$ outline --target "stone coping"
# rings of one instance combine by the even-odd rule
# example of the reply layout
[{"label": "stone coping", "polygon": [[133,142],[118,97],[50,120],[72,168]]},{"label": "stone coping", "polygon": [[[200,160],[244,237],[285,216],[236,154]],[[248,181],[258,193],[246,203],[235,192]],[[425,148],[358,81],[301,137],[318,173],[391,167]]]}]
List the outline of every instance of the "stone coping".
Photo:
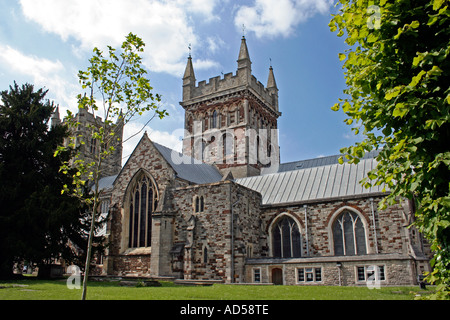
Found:
[{"label": "stone coping", "polygon": [[316,257],[294,258],[285,259],[269,258],[249,259],[245,260],[247,265],[278,264],[295,264],[318,263],[356,262],[367,261],[373,261],[396,260],[429,260],[425,257],[414,257],[410,255],[396,254],[379,254],[377,255],[371,255],[349,256],[328,256]]}]

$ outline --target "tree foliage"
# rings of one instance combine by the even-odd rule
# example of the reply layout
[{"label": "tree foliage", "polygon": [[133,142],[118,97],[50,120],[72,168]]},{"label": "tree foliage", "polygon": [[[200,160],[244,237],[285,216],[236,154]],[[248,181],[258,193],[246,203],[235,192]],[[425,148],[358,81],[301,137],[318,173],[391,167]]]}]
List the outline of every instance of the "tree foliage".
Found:
[{"label": "tree foliage", "polygon": [[450,204],[449,184],[450,180],[450,127],[449,123],[450,111],[450,13],[448,0],[382,0],[378,1],[358,0],[340,0],[340,12],[334,15],[329,25],[332,32],[338,31],[338,36],[344,36],[349,49],[339,55],[344,64],[347,88],[345,98],[331,108],[336,111],[341,109],[348,117],[346,123],[353,126],[354,134],[364,133],[364,141],[341,150],[351,162],[358,162],[365,152],[380,148],[377,166],[362,183],[386,184],[391,191],[382,206],[392,204],[402,198],[415,199],[418,205],[416,224],[429,241],[434,254],[431,262],[433,270],[427,279],[436,284],[438,289],[438,297],[449,297],[450,283]]},{"label": "tree foliage", "polygon": [[[56,259],[62,258],[72,262],[78,254],[72,249],[79,245],[83,245],[87,242],[83,237],[83,227],[80,219],[83,215],[79,201],[67,195],[61,197],[60,190],[68,181],[67,177],[59,173],[60,164],[71,156],[69,152],[60,153],[56,159],[53,155],[58,146],[68,134],[67,128],[63,126],[54,126],[49,130],[48,123],[55,106],[49,101],[44,99],[47,92],[41,89],[34,91],[33,85],[27,84],[20,87],[15,83],[9,90],[1,92],[0,115],[0,262],[0,276],[7,277],[12,274],[13,263],[26,261],[30,263],[41,264],[51,263]],[[74,245],[68,246],[69,241]]]},{"label": "tree foliage", "polygon": [[[73,114],[69,112],[65,122],[70,123],[73,133],[68,148],[78,148],[79,144],[84,145],[89,141],[94,141],[98,148],[93,161],[87,160],[80,151],[71,161],[67,161],[60,169],[65,173],[69,173],[71,169],[75,167],[76,171],[72,176],[72,183],[78,196],[90,207],[90,216],[91,226],[85,266],[82,299],[86,299],[86,286],[90,263],[92,246],[91,240],[94,234],[100,202],[99,180],[102,176],[105,160],[115,152],[117,144],[122,142],[118,133],[126,123],[143,115],[148,111],[153,111],[152,115],[145,125],[149,123],[155,117],[163,118],[169,114],[157,104],[162,100],[158,94],[154,94],[140,55],[144,50],[145,45],[141,38],[131,33],[126,38],[119,50],[109,46],[107,57],[99,48],[94,48],[92,57],[89,61],[89,66],[86,71],[79,71],[78,78],[83,92],[77,96],[79,109],[88,111],[95,116],[99,115],[103,120],[88,126],[91,136],[76,136],[77,128],[81,125]],[[87,186],[91,191],[86,198],[82,192]],[[66,184],[63,193],[69,191],[70,186]],[[55,155],[67,148],[61,147]]]}]

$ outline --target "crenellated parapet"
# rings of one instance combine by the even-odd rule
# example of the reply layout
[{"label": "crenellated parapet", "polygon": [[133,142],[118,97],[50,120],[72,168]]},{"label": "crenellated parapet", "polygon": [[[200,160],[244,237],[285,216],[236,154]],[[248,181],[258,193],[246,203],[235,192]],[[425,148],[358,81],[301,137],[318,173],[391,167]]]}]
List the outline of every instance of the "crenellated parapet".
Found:
[{"label": "crenellated parapet", "polygon": [[[236,177],[258,175],[261,167],[269,165],[273,162],[261,161],[263,152],[257,151],[262,148],[266,154],[276,154],[270,150],[279,151],[278,140],[273,132],[278,129],[277,119],[281,116],[278,105],[278,92],[272,66],[270,68],[266,87],[252,74],[250,58],[245,38],[243,36],[239,53],[236,72],[210,78],[197,83],[191,55],[189,56],[183,79],[183,99],[180,103],[185,110],[185,134],[183,142],[183,153],[209,164],[214,164],[225,174],[228,169]],[[261,137],[262,132],[267,133]]]}]

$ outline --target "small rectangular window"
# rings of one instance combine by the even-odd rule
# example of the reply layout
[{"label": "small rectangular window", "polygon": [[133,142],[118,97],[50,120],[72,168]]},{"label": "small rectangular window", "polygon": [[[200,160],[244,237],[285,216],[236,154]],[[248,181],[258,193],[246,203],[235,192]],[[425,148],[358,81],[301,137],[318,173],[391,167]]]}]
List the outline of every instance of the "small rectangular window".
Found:
[{"label": "small rectangular window", "polygon": [[314,281],[314,277],[313,268],[306,268],[305,271],[306,278],[306,282],[312,282]]},{"label": "small rectangular window", "polygon": [[322,281],[321,268],[315,268],[315,281],[318,282]]},{"label": "small rectangular window", "polygon": [[358,281],[362,281],[375,280],[383,281],[386,279],[385,276],[385,270],[384,266],[375,266],[371,265],[373,266],[363,266],[357,267],[357,277]]},{"label": "small rectangular window", "polygon": [[261,270],[260,268],[256,268],[254,269],[253,270],[253,274],[254,282],[256,283],[260,283],[261,281]]},{"label": "small rectangular window", "polygon": [[322,280],[322,269],[319,267],[314,268],[310,267],[306,268],[297,268],[297,281],[298,283],[303,282],[321,282]]},{"label": "small rectangular window", "polygon": [[384,266],[378,266],[379,270],[379,280],[384,281],[385,279],[385,277]]},{"label": "small rectangular window", "polygon": [[304,270],[303,268],[299,268],[298,271],[298,282],[303,282],[305,281],[304,274]]},{"label": "small rectangular window", "polygon": [[200,210],[200,201],[199,197],[195,197],[195,211],[197,214]]},{"label": "small rectangular window", "polygon": [[358,277],[358,281],[365,281],[365,268],[363,267],[358,267],[357,270]]}]

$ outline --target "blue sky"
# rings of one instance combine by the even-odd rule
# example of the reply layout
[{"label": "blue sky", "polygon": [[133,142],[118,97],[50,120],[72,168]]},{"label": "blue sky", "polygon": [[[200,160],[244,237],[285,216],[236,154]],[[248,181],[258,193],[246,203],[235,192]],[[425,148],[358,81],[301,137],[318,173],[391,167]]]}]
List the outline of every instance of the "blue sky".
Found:
[{"label": "blue sky", "polygon": [[[62,116],[68,108],[76,112],[76,96],[80,91],[77,78],[78,70],[85,69],[94,47],[105,49],[107,44],[117,48],[130,31],[142,38],[146,44],[144,59],[154,90],[163,96],[163,106],[171,115],[165,119],[152,121],[147,129],[151,139],[172,148],[181,148],[179,133],[184,123],[184,112],[180,105],[182,90],[182,79],[191,43],[193,60],[197,81],[236,71],[240,40],[243,34],[242,25],[245,24],[245,34],[252,63],[252,71],[259,81],[266,85],[271,58],[279,91],[280,110],[283,114],[279,121],[279,132],[282,163],[328,155],[338,154],[340,148],[353,144],[357,138],[343,122],[345,116],[330,109],[342,96],[345,86],[344,71],[337,55],[346,49],[344,39],[329,31],[328,23],[336,9],[331,0],[257,0],[239,1],[199,0],[132,0],[0,0],[0,90],[6,90],[15,80],[18,84],[31,83],[38,88],[44,87],[49,90],[48,97],[60,105]],[[145,116],[126,126],[125,137],[141,129],[140,123],[145,123],[149,116]],[[139,135],[124,146],[124,159],[130,154],[138,141]]]}]

